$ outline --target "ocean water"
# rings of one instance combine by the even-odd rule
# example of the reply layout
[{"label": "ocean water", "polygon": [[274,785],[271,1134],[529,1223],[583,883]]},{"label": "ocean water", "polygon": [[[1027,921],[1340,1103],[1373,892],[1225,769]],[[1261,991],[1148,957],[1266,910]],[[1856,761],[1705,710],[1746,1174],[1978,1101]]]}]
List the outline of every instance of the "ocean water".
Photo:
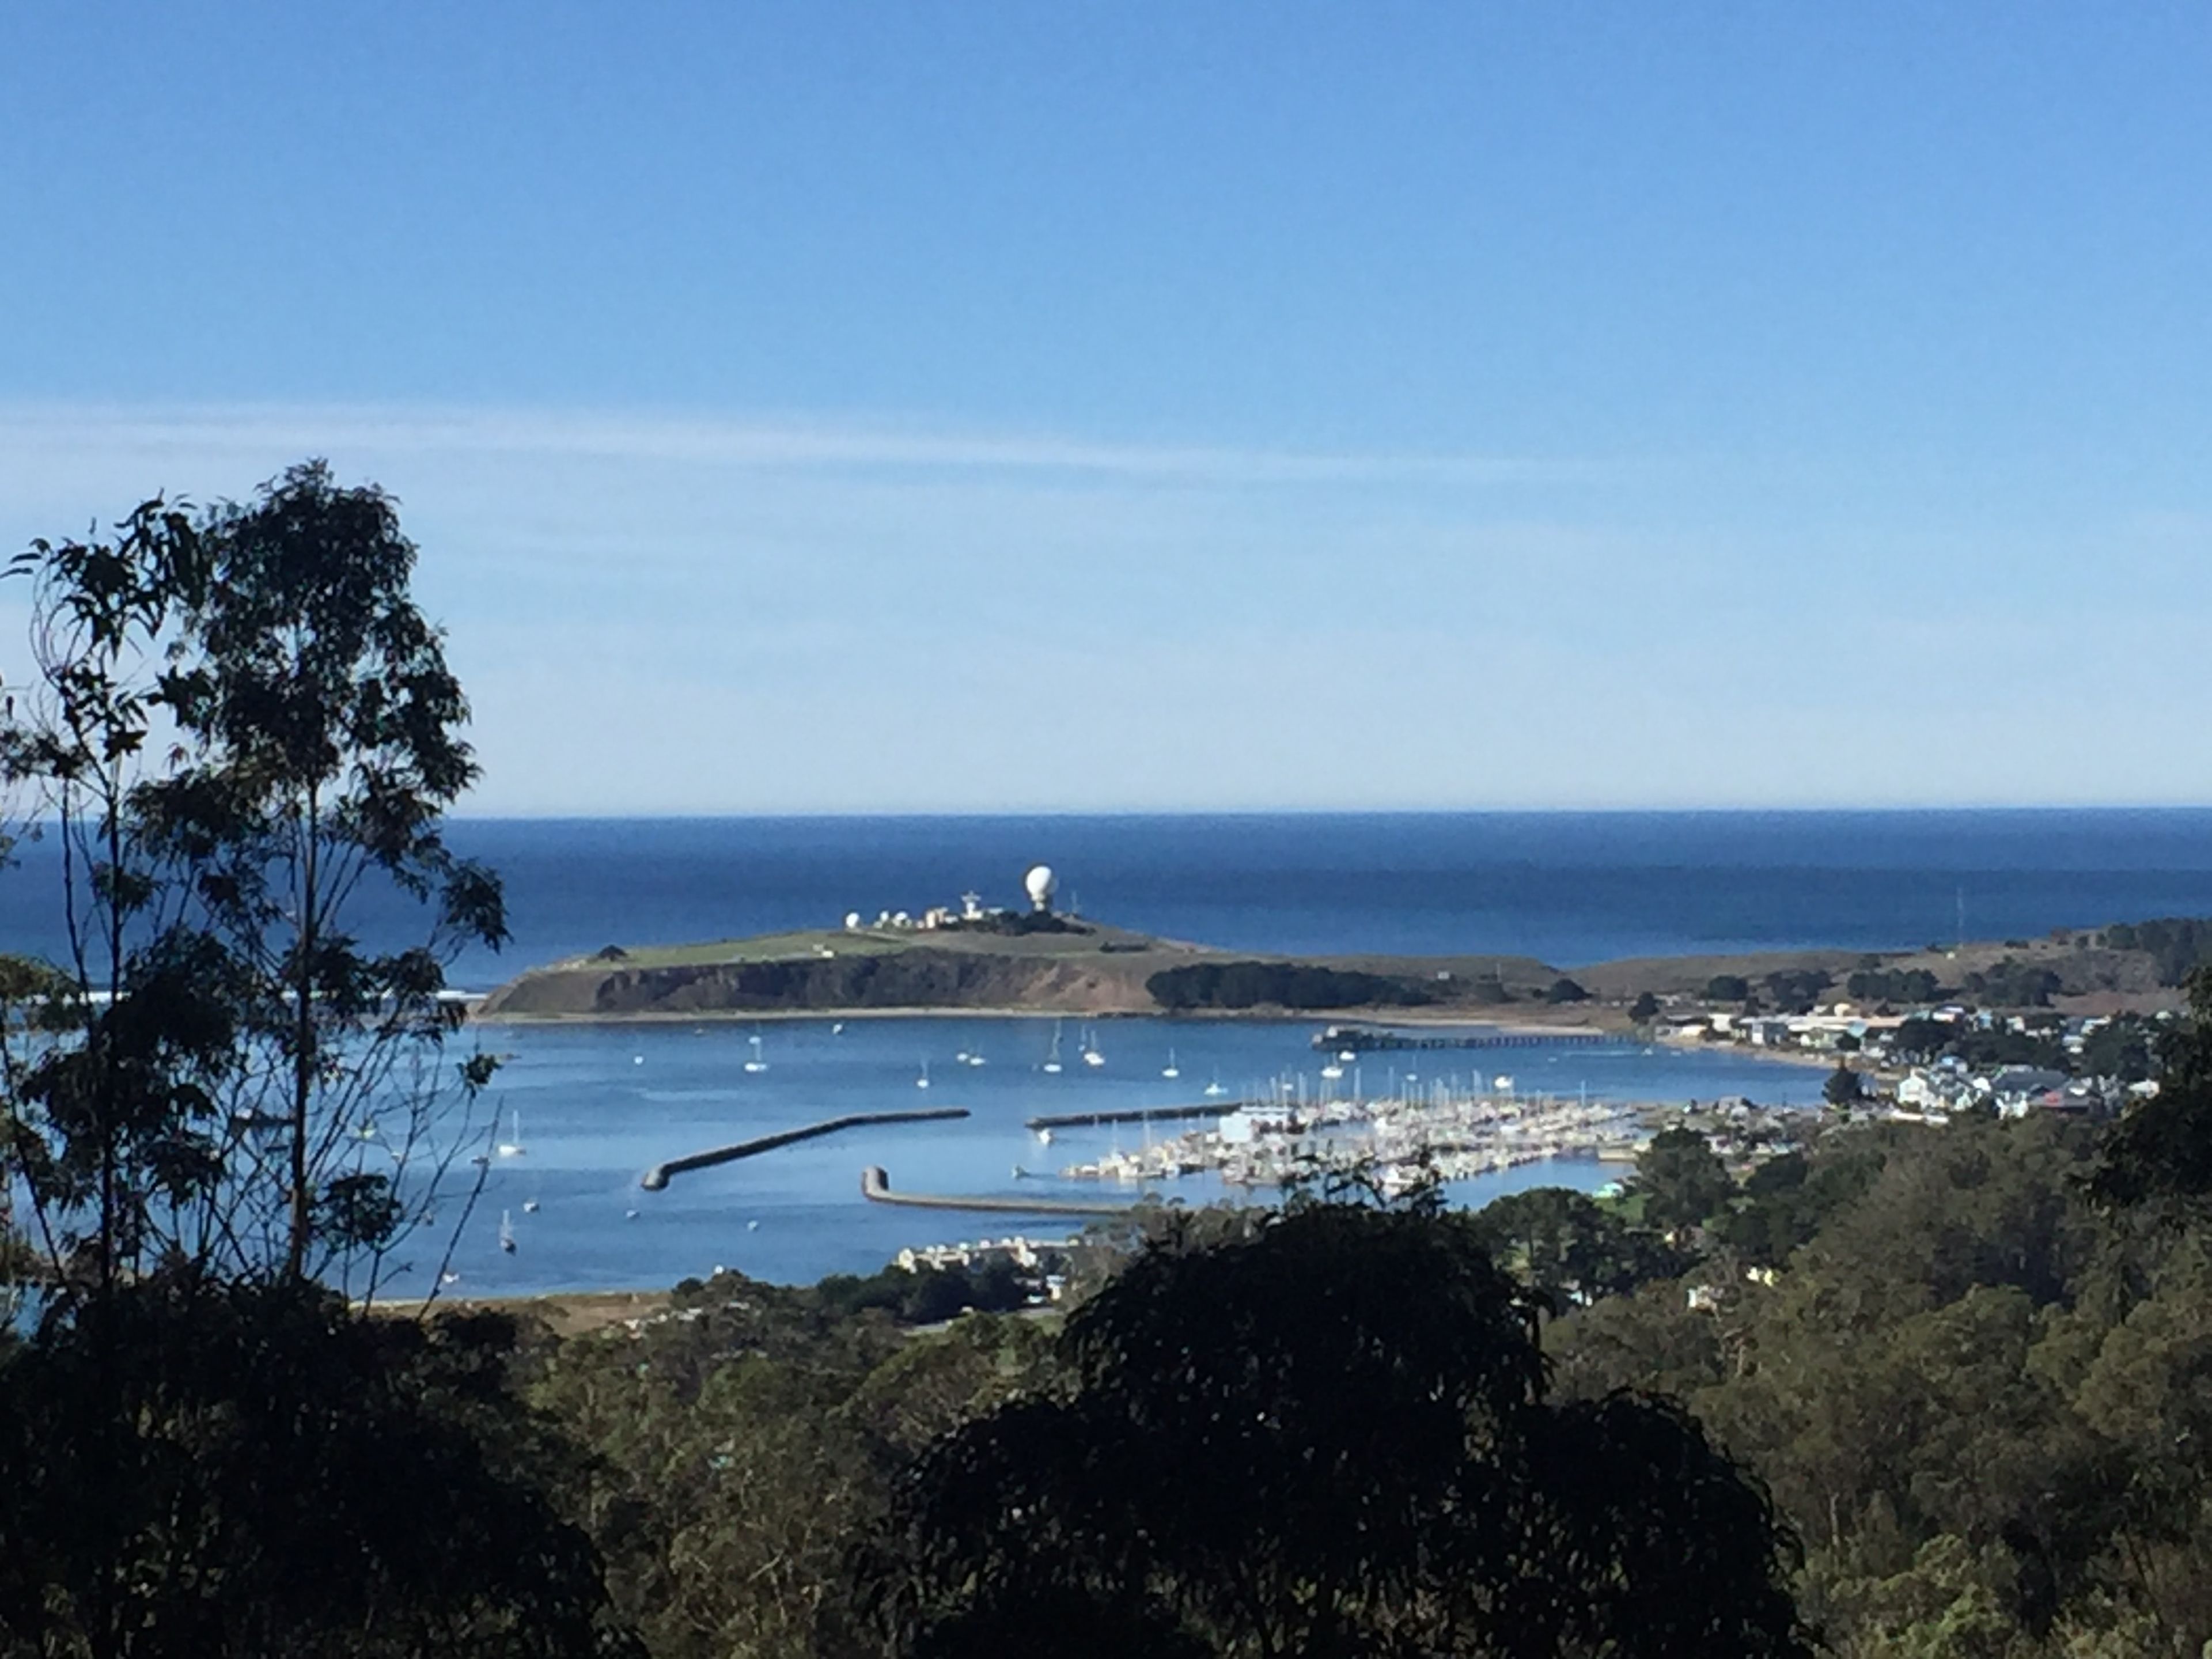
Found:
[{"label": "ocean water", "polygon": [[[608,945],[663,944],[836,923],[848,911],[921,910],[974,888],[992,902],[1015,904],[1026,866],[1044,860],[1060,872],[1062,898],[1117,924],[1186,939],[1255,950],[1526,953],[1565,968],[1625,956],[1802,947],[1911,948],[1964,934],[1993,939],[2159,915],[2212,915],[2212,808],[2147,811],[1206,815],[457,821],[451,842],[503,874],[514,939],[504,952],[471,951],[453,966],[455,984],[486,989],[528,964]],[[0,880],[0,945],[17,951],[60,948],[52,842],[28,842]],[[366,895],[360,925],[369,938],[403,936],[397,910]]]},{"label": "ocean water", "polygon": [[[2148,811],[1305,815],[458,822],[453,842],[502,872],[514,938],[505,952],[472,951],[454,964],[454,983],[484,989],[528,964],[611,944],[669,943],[834,923],[848,910],[921,909],[971,889],[1012,904],[1027,865],[1047,860],[1085,912],[1159,934],[1251,950],[1525,953],[1565,968],[1620,956],[1814,946],[1903,949],[1955,935],[2004,938],[2164,915],[2212,915],[2212,810]],[[768,1073],[744,1074],[750,1026],[488,1028],[483,1040],[512,1055],[493,1092],[503,1123],[520,1111],[525,1154],[495,1161],[452,1263],[473,1292],[660,1285],[724,1265],[787,1282],[875,1267],[903,1244],[1064,1230],[1066,1224],[884,1208],[860,1197],[860,1168],[879,1163],[908,1190],[991,1194],[1063,1192],[1052,1172],[1108,1147],[1112,1131],[1066,1133],[1042,1150],[1020,1125],[1031,1113],[1189,1103],[1216,1073],[1231,1091],[1314,1066],[1310,1023],[1112,1021],[1101,1026],[1107,1066],[1042,1073],[1051,1020],[915,1019],[764,1023]],[[1486,1055],[1527,1089],[1621,1099],[1812,1101],[1820,1073],[1735,1056],[1650,1054],[1626,1048]],[[923,1105],[969,1107],[969,1121],[849,1133],[640,1191],[637,1175],[667,1157],[832,1115]],[[52,842],[31,842],[0,880],[0,948],[52,954],[60,949]],[[1563,1161],[1468,1185],[1466,1202],[1532,1183],[1596,1184],[1612,1170]],[[357,915],[368,939],[404,939],[404,915],[372,896]],[[512,1213],[519,1249],[496,1249],[501,1212]],[[437,1251],[418,1240],[416,1278],[434,1272]],[[1188,1181],[1169,1189],[1197,1202],[1213,1192]],[[986,1054],[986,1068],[955,1066],[963,1047]],[[1158,1077],[1172,1045],[1183,1076]]]}]

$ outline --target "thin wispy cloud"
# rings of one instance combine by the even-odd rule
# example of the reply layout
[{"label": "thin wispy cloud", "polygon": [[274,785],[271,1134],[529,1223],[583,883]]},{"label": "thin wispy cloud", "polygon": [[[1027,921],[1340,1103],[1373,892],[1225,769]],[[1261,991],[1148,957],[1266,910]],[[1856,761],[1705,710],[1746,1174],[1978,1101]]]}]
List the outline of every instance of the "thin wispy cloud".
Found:
[{"label": "thin wispy cloud", "polygon": [[1337,453],[1249,447],[1123,443],[1058,434],[926,428],[916,423],[792,418],[716,419],[678,416],[348,405],[191,405],[154,407],[0,404],[0,441],[12,448],[88,452],[364,448],[383,453],[588,458],[759,468],[1086,475],[1127,481],[1220,487],[1422,483],[1461,486],[1575,483],[1620,476],[1632,463],[1492,454]]}]

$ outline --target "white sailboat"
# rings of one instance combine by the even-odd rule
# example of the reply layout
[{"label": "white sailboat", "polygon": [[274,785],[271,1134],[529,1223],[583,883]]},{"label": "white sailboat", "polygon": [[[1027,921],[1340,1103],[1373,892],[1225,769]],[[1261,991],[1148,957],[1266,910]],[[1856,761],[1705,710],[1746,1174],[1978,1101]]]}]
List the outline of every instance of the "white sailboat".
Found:
[{"label": "white sailboat", "polygon": [[496,1151],[501,1158],[512,1158],[524,1155],[526,1150],[522,1137],[520,1124],[520,1110],[518,1106],[513,1114],[513,1140],[498,1144]]},{"label": "white sailboat", "polygon": [[920,1074],[916,1081],[915,1087],[925,1090],[930,1087],[927,1062],[926,1058],[921,1060]]},{"label": "white sailboat", "polygon": [[1104,1063],[1104,1058],[1098,1046],[1095,1027],[1086,1028],[1085,1038],[1082,1052],[1082,1057],[1086,1066],[1092,1067],[1102,1067]]},{"label": "white sailboat", "polygon": [[1042,1064],[1042,1070],[1048,1074],[1060,1074],[1063,1069],[1060,1056],[1060,1048],[1061,1035],[1061,1024],[1056,1020],[1047,1059]]},{"label": "white sailboat", "polygon": [[511,1212],[503,1210],[499,1231],[499,1246],[503,1253],[514,1254],[517,1247],[511,1219]]},{"label": "white sailboat", "polygon": [[744,1063],[743,1069],[748,1074],[757,1074],[763,1073],[769,1067],[763,1056],[762,1036],[757,1032],[749,1038],[752,1056]]},{"label": "white sailboat", "polygon": [[1163,1068],[1161,1075],[1164,1079],[1173,1079],[1181,1077],[1180,1070],[1176,1063],[1174,1048],[1170,1047],[1167,1065]]},{"label": "white sailboat", "polygon": [[1212,1079],[1202,1092],[1206,1097],[1218,1097],[1226,1093],[1225,1088],[1219,1079],[1217,1068]]}]

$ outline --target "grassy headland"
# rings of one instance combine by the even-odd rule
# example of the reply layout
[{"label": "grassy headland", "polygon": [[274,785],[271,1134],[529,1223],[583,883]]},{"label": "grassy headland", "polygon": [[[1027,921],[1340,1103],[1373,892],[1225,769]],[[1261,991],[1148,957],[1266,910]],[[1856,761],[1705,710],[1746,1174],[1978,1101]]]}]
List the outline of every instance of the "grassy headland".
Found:
[{"label": "grassy headland", "polygon": [[1361,1015],[1401,1019],[1477,1019],[1626,1027],[1641,998],[1674,1007],[1713,1000],[1714,989],[1736,981],[1764,995],[1768,1006],[1830,993],[1863,1005],[1929,1000],[1914,990],[1952,992],[1987,1006],[2051,1006],[2085,1012],[2142,1012],[2178,1004],[2173,975],[2125,928],[1883,953],[1838,949],[1625,959],[1565,971],[1525,955],[1398,956],[1365,952],[1315,957],[1224,950],[1083,921],[1036,932],[963,927],[820,929],[668,946],[618,946],[532,969],[488,996],[476,1012],[486,1020],[620,1020],[910,1013]]}]

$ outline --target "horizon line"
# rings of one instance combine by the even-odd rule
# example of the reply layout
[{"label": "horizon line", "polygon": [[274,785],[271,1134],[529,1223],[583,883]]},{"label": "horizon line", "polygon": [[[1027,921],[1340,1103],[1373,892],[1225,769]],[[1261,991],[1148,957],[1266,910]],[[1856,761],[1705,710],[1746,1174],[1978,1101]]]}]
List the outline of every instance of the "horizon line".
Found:
[{"label": "horizon line", "polygon": [[1400,817],[1955,816],[2212,813],[2212,800],[2092,803],[2037,802],[1949,804],[1622,805],[1462,806],[1262,806],[841,808],[726,809],[649,809],[635,811],[448,811],[447,823],[523,823],[911,818],[928,819],[1051,818]]}]

